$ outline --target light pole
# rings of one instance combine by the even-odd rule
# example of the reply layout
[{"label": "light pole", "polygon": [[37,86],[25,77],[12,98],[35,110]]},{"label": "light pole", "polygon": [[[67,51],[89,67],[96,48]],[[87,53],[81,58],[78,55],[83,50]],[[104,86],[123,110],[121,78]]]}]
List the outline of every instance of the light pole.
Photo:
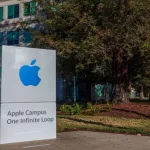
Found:
[{"label": "light pole", "polygon": [[74,103],[76,103],[76,77],[74,75],[73,79],[74,83]]}]

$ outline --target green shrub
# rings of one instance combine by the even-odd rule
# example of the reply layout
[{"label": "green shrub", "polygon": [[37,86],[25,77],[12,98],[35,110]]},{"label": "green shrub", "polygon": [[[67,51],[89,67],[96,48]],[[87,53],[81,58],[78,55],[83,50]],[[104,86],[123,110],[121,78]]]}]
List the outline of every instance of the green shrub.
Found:
[{"label": "green shrub", "polygon": [[81,113],[82,109],[82,107],[78,104],[76,103],[72,105],[62,105],[60,106],[60,110],[62,114],[67,114],[76,115]]},{"label": "green shrub", "polygon": [[72,105],[71,112],[72,115],[77,115],[81,114],[82,108],[79,104],[76,103]]},{"label": "green shrub", "polygon": [[60,108],[61,113],[64,114],[69,114],[70,112],[70,106],[68,105],[61,105]]},{"label": "green shrub", "polygon": [[112,110],[112,106],[113,106],[108,100],[107,102],[107,107],[108,111],[111,111]]},{"label": "green shrub", "polygon": [[112,110],[112,106],[114,106],[109,102],[107,102],[106,106],[105,106],[101,108],[101,112],[108,112]]},{"label": "green shrub", "polygon": [[102,106],[98,106],[97,108],[96,106],[96,112],[102,112],[103,111],[103,107]]},{"label": "green shrub", "polygon": [[86,114],[89,115],[93,115],[97,112],[96,109],[92,104],[93,103],[87,103]]}]

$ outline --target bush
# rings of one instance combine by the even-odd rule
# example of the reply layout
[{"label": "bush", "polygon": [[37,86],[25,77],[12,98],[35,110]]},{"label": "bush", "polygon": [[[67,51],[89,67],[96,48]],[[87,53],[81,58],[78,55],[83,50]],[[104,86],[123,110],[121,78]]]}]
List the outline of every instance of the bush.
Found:
[{"label": "bush", "polygon": [[81,113],[82,109],[82,107],[78,104],[76,103],[72,105],[62,105],[60,106],[60,110],[62,114],[67,114],[76,115]]},{"label": "bush", "polygon": [[114,106],[109,102],[107,102],[106,105],[99,106],[96,108],[97,112],[108,112],[112,110],[112,106]]},{"label": "bush", "polygon": [[60,108],[61,113],[64,114],[69,114],[70,112],[70,106],[68,105],[61,105]]},{"label": "bush", "polygon": [[108,100],[107,103],[107,107],[108,111],[111,111],[112,109],[112,105]]},{"label": "bush", "polygon": [[71,114],[73,115],[77,115],[81,114],[82,108],[79,104],[76,103],[72,105],[71,110]]},{"label": "bush", "polygon": [[96,107],[93,106],[92,103],[87,103],[86,114],[89,115],[94,115],[97,111],[96,112]]}]

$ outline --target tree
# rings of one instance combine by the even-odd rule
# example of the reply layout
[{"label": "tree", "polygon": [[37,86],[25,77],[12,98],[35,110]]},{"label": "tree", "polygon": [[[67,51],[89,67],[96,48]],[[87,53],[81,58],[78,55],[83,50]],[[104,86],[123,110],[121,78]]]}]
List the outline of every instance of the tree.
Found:
[{"label": "tree", "polygon": [[[146,53],[150,53],[150,46],[149,48],[150,40],[150,30],[149,25],[150,21],[149,17],[150,13],[150,4],[147,0],[140,1],[142,0],[106,0],[101,2],[101,10],[99,14],[100,29],[103,34],[101,36],[103,40],[102,41],[106,47],[107,54],[111,57],[112,63],[114,89],[112,97],[112,101],[116,103],[123,102],[127,103],[129,100],[129,95],[131,88],[131,83],[141,68],[141,66],[135,69],[133,74],[130,66],[134,64],[135,65],[139,63],[139,61],[143,59],[136,60],[132,59],[137,55],[140,57],[146,57]],[[146,67],[142,68],[145,72]]]},{"label": "tree", "polygon": [[100,50],[104,46],[99,44],[99,37],[95,22],[95,18],[94,18],[93,14],[95,7],[99,4],[95,1],[75,0],[76,1],[70,0],[63,2],[63,6],[61,3],[51,4],[48,0],[42,1],[44,0],[37,0],[40,9],[37,9],[36,17],[35,20],[40,23],[40,27],[38,31],[33,31],[34,38],[32,42],[32,47],[48,48],[57,49],[57,73],[62,76],[66,78],[72,76],[80,76],[85,78],[87,86],[87,99],[90,99],[91,89],[91,84],[97,80],[97,74],[103,76],[103,73],[98,71],[100,64],[105,66],[104,59],[99,58],[104,58],[105,52]]},{"label": "tree", "polygon": [[[140,71],[141,67],[138,61],[143,61],[150,50],[149,46],[150,42],[150,27],[149,29],[150,21],[150,3],[146,0],[66,0],[62,3],[57,3],[53,4],[48,1],[50,0],[37,0],[38,4],[38,10],[36,16],[36,21],[40,23],[40,29],[34,33],[34,39],[32,43],[32,46],[36,47],[57,49],[58,59],[59,74],[68,76],[84,74],[89,85],[97,80],[101,81],[110,82],[113,84],[112,101],[113,103],[123,102],[127,103],[129,100],[129,96],[132,82]],[[133,74],[131,64],[137,65],[139,67],[135,69]],[[138,54],[139,60],[134,59]],[[143,67],[144,71],[146,71],[146,67]]]},{"label": "tree", "polygon": [[[150,93],[149,90],[150,92],[150,59],[149,50],[148,50],[144,52],[145,53],[141,55],[137,53],[138,54],[134,55],[130,61],[130,63],[133,65],[130,65],[130,70],[132,70],[132,76],[133,76],[132,80],[132,84],[135,89],[137,89],[138,92],[140,92],[140,98],[141,100],[144,99],[144,91],[148,91],[145,93]],[[133,62],[137,61],[136,62],[136,63]]]}]

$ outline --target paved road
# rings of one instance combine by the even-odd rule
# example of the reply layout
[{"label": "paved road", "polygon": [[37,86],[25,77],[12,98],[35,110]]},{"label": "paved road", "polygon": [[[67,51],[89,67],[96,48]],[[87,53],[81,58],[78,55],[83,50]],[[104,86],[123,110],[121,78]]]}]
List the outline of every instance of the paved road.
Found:
[{"label": "paved road", "polygon": [[150,137],[142,136],[130,135],[112,134],[106,133],[81,131],[82,132],[71,132],[59,133],[57,139],[58,140],[52,140],[42,141],[23,143],[16,144],[2,145],[0,146],[0,150],[47,150],[150,150]]}]

